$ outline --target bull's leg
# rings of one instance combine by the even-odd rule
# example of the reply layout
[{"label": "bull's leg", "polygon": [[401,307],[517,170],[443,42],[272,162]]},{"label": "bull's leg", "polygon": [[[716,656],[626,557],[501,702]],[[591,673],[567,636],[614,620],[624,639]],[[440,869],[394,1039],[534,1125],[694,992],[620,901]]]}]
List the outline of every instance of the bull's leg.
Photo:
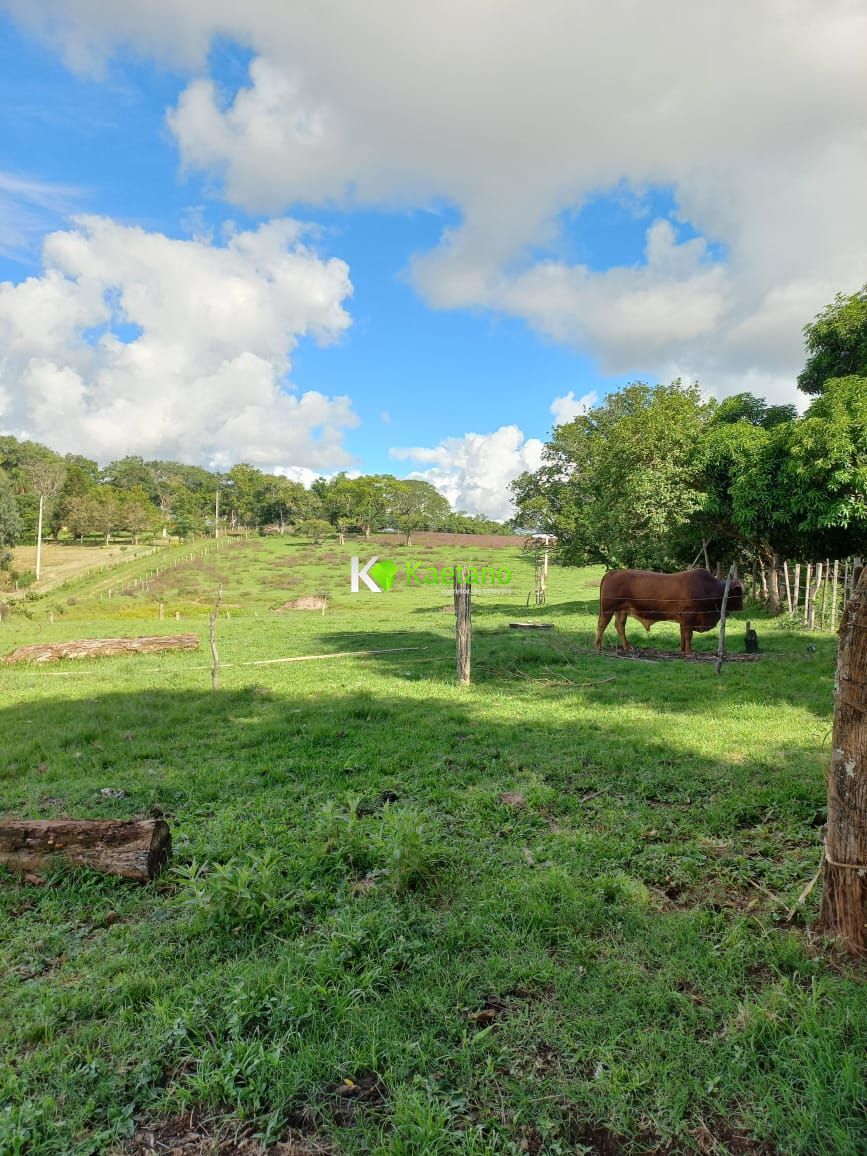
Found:
[{"label": "bull's leg", "polygon": [[614,612],[600,609],[597,626],[595,642],[595,647],[598,652],[601,648],[605,631],[613,616]]},{"label": "bull's leg", "polygon": [[680,627],[680,637],[681,641],[680,646],[681,651],[684,656],[692,656],[692,638],[693,632],[692,628],[681,622]]},{"label": "bull's leg", "polygon": [[627,611],[623,610],[618,610],[615,614],[615,623],[616,629],[622,644],[623,650],[628,652],[631,648],[626,635],[625,624],[627,617]]}]

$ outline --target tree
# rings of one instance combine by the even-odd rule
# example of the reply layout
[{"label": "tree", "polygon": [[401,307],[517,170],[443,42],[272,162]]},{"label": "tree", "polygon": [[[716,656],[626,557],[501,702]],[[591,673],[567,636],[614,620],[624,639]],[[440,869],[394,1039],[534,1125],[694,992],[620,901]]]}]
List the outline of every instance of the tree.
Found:
[{"label": "tree", "polygon": [[324,538],[328,536],[332,533],[332,524],[323,519],[312,518],[304,520],[297,525],[296,531],[299,536],[311,539],[312,544],[317,545],[321,544]]},{"label": "tree", "polygon": [[148,501],[156,501],[158,494],[157,480],[151,463],[145,463],[140,456],[129,456],[110,463],[101,471],[101,481],[110,486],[116,491],[127,491],[134,490],[145,494]]},{"label": "tree", "polygon": [[0,569],[7,569],[12,561],[12,549],[17,543],[21,533],[22,525],[15,498],[12,488],[4,474],[0,471]]},{"label": "tree", "polygon": [[861,289],[849,295],[840,294],[803,330],[808,357],[804,368],[798,378],[798,388],[809,394],[822,394],[829,379],[853,376],[867,378],[867,283]]},{"label": "tree", "polygon": [[51,450],[31,454],[21,467],[21,472],[27,486],[37,495],[39,500],[36,542],[35,576],[38,582],[41,574],[42,535],[46,501],[58,493],[62,486],[66,475],[66,464],[55,454]]},{"label": "tree", "polygon": [[411,545],[414,533],[424,530],[439,530],[445,523],[451,511],[447,499],[428,482],[418,479],[394,480],[395,484],[389,487],[391,504],[390,513],[393,518],[395,526],[404,533],[406,545]]},{"label": "tree", "polygon": [[696,549],[696,533],[691,521],[703,502],[692,455],[712,412],[702,401],[698,388],[677,381],[668,386],[634,383],[608,397],[601,405],[556,428],[543,452],[543,466],[533,474],[521,476],[511,489],[518,509],[514,522],[523,529],[553,534],[558,538],[558,552],[564,561],[574,564],[602,562],[611,567],[676,569],[687,551]]},{"label": "tree", "polygon": [[129,490],[120,494],[118,499],[119,507],[119,525],[132,536],[134,544],[138,543],[139,536],[145,532],[153,530],[156,523],[158,512],[152,501],[148,497],[147,493],[140,487],[134,487]]}]

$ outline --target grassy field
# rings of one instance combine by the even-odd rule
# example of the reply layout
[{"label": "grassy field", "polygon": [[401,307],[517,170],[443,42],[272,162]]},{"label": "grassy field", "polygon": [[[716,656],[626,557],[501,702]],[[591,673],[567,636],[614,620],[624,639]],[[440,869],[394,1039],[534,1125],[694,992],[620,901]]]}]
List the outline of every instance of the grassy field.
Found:
[{"label": "grassy field", "polygon": [[[83,580],[62,599],[39,599],[0,626],[0,651],[38,640],[175,630],[175,613],[204,639],[199,653],[0,669],[0,807],[20,816],[167,816],[175,839],[174,869],[156,885],[140,888],[97,876],[59,872],[42,888],[0,880],[0,1150],[4,1156],[133,1152],[290,1153],[719,1153],[850,1156],[865,1152],[867,1016],[863,969],[809,935],[817,892],[788,920],[787,911],[819,866],[833,695],[834,637],[782,630],[753,612],[762,645],[760,662],[727,664],[632,661],[591,653],[598,571],[552,569],[546,608],[526,610],[533,569],[516,551],[479,543],[402,546],[386,538],[374,548],[402,565],[409,557],[509,566],[514,576],[508,594],[475,598],[474,685],[456,687],[448,587],[410,588],[400,575],[390,594],[349,593],[349,555],[370,556],[370,542],[315,548],[287,538],[234,544],[144,577]],[[206,614],[222,584],[221,690],[211,692]],[[289,598],[326,592],[328,613],[276,612]],[[329,660],[251,665],[264,660],[349,651],[379,652]],[[552,621],[555,632],[510,632],[515,618]],[[677,627],[661,626],[650,641],[677,650]],[[716,634],[695,639],[699,653],[715,649]],[[731,646],[741,649],[743,629],[731,623]]]}]

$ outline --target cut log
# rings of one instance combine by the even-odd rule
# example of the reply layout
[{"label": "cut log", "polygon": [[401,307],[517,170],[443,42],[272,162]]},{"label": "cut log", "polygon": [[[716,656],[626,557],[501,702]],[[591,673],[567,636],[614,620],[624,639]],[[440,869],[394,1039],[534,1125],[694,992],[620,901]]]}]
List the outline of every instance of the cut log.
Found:
[{"label": "cut log", "polygon": [[554,629],[554,623],[535,622],[509,622],[509,629]]},{"label": "cut log", "polygon": [[85,867],[95,871],[145,883],[159,876],[171,853],[171,833],[164,820],[76,820],[72,819],[22,820],[0,817],[0,864],[15,872],[29,876],[46,876],[60,863],[70,867]]},{"label": "cut log", "polygon": [[19,647],[9,653],[1,660],[4,664],[23,663],[43,663],[65,659],[72,659],[116,656],[131,653],[155,653],[171,650],[197,651],[200,639],[194,633],[177,635],[148,636],[136,638],[110,638],[75,640],[65,642],[31,644]]}]

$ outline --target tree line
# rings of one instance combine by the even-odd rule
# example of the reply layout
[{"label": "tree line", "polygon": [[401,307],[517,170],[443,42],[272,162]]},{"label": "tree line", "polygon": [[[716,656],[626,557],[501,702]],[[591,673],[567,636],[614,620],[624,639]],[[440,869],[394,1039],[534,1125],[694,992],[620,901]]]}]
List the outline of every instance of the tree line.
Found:
[{"label": "tree line", "polygon": [[241,463],[220,474],[194,465],[129,456],[100,467],[97,462],[77,454],[62,455],[41,444],[8,436],[0,437],[0,567],[9,567],[13,545],[37,541],[43,535],[61,539],[109,541],[120,534],[136,542],[148,535],[187,537],[254,530],[297,533],[318,542],[332,535],[342,542],[346,533],[370,534],[387,528],[400,531],[409,545],[414,533],[430,529],[461,533],[506,533],[505,525],[485,517],[452,510],[447,499],[428,482],[385,475],[348,476],[344,473],[315,480],[311,486]]},{"label": "tree line", "polygon": [[814,399],[801,416],[793,405],[771,405],[747,391],[721,401],[703,399],[699,386],[676,382],[652,386],[638,381],[607,397],[603,403],[555,429],[545,447],[540,469],[521,475],[512,485],[518,523],[524,529],[556,535],[562,562],[666,570],[736,561],[743,571],[754,570],[766,588],[768,605],[775,612],[781,608],[781,576],[791,604],[788,559],[809,563],[867,554],[867,285],[853,295],[837,297],[805,330],[807,359],[797,385]]}]

